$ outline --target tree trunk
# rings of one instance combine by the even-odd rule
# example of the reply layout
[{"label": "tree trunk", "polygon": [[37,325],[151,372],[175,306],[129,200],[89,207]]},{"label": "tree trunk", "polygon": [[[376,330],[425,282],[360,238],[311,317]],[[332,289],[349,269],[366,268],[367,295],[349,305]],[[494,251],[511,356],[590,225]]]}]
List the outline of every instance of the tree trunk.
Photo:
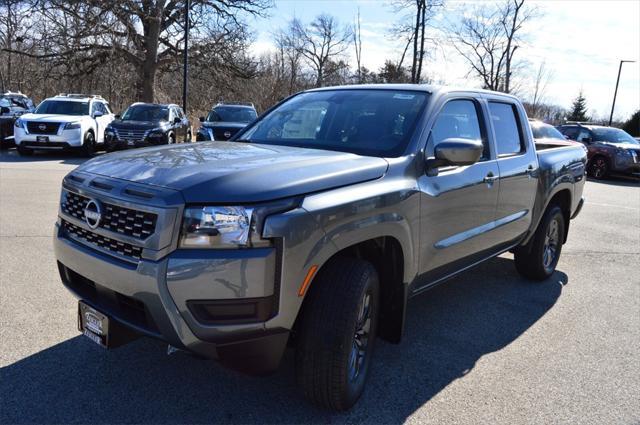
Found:
[{"label": "tree trunk", "polygon": [[424,54],[425,30],[426,25],[425,21],[426,17],[426,7],[425,0],[421,0],[422,6],[421,21],[420,30],[421,36],[419,58],[418,67],[416,77],[416,82],[419,83],[421,82],[421,77],[422,69]]},{"label": "tree trunk", "polygon": [[140,101],[153,103],[155,96],[155,79],[158,66],[157,59],[159,43],[159,36],[161,31],[162,13],[162,7],[157,7],[143,23],[145,51],[145,56],[143,61],[138,70],[138,97]]},{"label": "tree trunk", "polygon": [[413,56],[411,72],[411,82],[416,84],[416,78],[418,50],[418,41],[420,21],[421,9],[421,0],[416,0],[417,11],[416,12],[416,22],[414,31],[413,42]]}]

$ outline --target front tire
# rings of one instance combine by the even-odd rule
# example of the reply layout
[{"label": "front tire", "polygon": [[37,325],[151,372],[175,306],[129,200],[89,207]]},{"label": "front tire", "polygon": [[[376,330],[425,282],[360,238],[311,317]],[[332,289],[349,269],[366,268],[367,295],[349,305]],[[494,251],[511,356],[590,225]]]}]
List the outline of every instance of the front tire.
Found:
[{"label": "front tire", "polygon": [[354,405],[363,392],[370,367],[376,337],[379,308],[379,282],[376,270],[368,261],[348,258],[337,258],[325,266],[314,280],[304,305],[299,328],[295,365],[297,383],[306,397],[314,404],[334,411],[345,411]]},{"label": "front tire", "polygon": [[590,162],[588,170],[590,175],[595,179],[601,180],[606,178],[609,173],[609,166],[608,162],[606,158],[602,156],[595,156]]},{"label": "front tire", "polygon": [[514,253],[515,265],[518,272],[525,278],[538,281],[545,280],[553,274],[558,263],[562,248],[565,231],[565,219],[562,210],[559,206],[555,205],[549,208],[545,213],[532,239],[527,245],[517,248]]},{"label": "front tire", "polygon": [[92,131],[88,131],[85,136],[82,147],[80,148],[82,156],[87,157],[93,157],[95,154],[96,146],[95,137]]}]

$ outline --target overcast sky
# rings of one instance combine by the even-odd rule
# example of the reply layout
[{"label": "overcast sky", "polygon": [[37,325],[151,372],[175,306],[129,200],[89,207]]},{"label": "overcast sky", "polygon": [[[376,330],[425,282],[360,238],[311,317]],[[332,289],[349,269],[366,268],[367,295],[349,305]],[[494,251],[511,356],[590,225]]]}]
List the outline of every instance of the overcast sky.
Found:
[{"label": "overcast sky", "polygon": [[[516,53],[516,59],[528,60],[531,80],[539,64],[544,61],[552,76],[546,92],[546,101],[568,108],[581,89],[587,99],[589,111],[597,116],[609,116],[620,59],[637,61],[623,65],[614,117],[627,119],[640,105],[640,0],[611,0],[593,1],[561,0],[529,1],[530,5],[537,6],[542,15],[527,26],[527,40]],[[388,59],[397,60],[401,53],[401,46],[389,36],[388,31],[391,25],[401,19],[403,14],[394,12],[385,0],[276,0],[276,7],[271,11],[269,19],[257,19],[251,26],[258,29],[252,49],[256,54],[273,49],[272,32],[283,26],[294,16],[306,22],[322,12],[332,14],[343,24],[352,24],[360,8],[363,49],[363,65],[375,71]],[[426,74],[438,82],[456,85],[480,87],[480,81],[467,79],[468,66],[447,43],[431,51],[431,56],[425,64]],[[471,2],[448,1],[446,9],[436,19],[437,23],[454,22],[464,13],[468,13]],[[353,66],[355,62],[352,47],[347,53]],[[523,97],[528,97],[526,84]]]}]

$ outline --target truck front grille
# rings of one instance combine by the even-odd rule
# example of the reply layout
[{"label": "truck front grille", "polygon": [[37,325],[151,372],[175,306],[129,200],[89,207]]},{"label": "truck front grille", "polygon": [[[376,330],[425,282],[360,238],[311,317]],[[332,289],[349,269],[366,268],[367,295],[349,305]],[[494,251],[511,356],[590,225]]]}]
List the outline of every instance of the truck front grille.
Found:
[{"label": "truck front grille", "polygon": [[57,134],[61,123],[49,122],[37,122],[27,121],[27,129],[30,134]]},{"label": "truck front grille", "polygon": [[96,247],[136,260],[140,260],[143,248],[102,236],[63,220],[62,221],[63,230],[74,239],[86,245]]},{"label": "truck front grille", "polygon": [[[152,235],[155,231],[157,220],[157,214],[131,209],[107,203],[102,203],[103,209],[99,227],[124,235],[134,237],[143,240]],[[61,204],[61,208],[63,212],[80,220],[84,220],[84,211],[90,198],[66,190]]]}]

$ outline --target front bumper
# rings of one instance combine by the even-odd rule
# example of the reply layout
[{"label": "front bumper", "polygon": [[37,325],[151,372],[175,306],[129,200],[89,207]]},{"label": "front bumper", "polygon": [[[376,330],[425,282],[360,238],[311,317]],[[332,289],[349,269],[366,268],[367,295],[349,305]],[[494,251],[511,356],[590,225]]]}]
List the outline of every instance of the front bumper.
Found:
[{"label": "front bumper", "polygon": [[225,301],[229,303],[275,297],[277,306],[276,250],[272,248],[213,252],[179,250],[158,261],[141,258],[135,265],[95,250],[68,237],[60,224],[56,224],[54,239],[54,250],[63,284],[76,296],[114,320],[142,334],[163,340],[174,346],[208,357],[217,359],[227,366],[250,373],[265,373],[276,369],[287,343],[289,331],[283,328],[268,328],[264,321],[252,322],[231,320],[224,323],[203,320],[189,307],[195,301]]},{"label": "front bumper", "polygon": [[[83,144],[83,134],[81,129],[61,130],[56,134],[31,134],[20,128],[15,128],[14,133],[15,144],[19,146],[32,148],[33,149],[58,150],[81,147]],[[39,142],[37,138],[42,136],[47,137],[49,141],[45,142]]]},{"label": "front bumper", "polygon": [[629,174],[635,175],[640,174],[640,154],[634,154],[630,155],[615,155],[613,163],[612,171],[616,173]]}]

